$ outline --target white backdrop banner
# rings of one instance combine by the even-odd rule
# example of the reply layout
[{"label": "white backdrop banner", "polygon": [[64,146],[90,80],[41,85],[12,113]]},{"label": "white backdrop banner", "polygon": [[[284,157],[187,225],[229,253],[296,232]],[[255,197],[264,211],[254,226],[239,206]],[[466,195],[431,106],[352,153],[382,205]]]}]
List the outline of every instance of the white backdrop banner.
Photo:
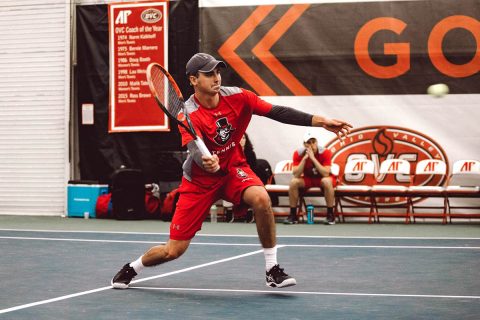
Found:
[{"label": "white backdrop banner", "polygon": [[[309,113],[349,121],[355,129],[342,147],[334,135],[322,129],[317,130],[320,144],[332,149],[334,160],[342,168],[349,157],[353,155],[371,159],[378,165],[384,160],[391,158],[407,159],[412,165],[413,174],[416,162],[425,159],[439,159],[447,162],[449,173],[453,162],[462,159],[480,159],[480,131],[478,124],[480,117],[480,7],[477,0],[361,1],[280,1],[242,2],[243,6],[234,6],[223,0],[203,0],[201,4],[201,50],[210,53],[227,62],[229,68],[222,73],[222,84],[244,87],[251,90],[273,104],[292,107]],[[263,117],[254,117],[247,131],[253,143],[257,157],[267,159],[273,167],[279,161],[292,158],[293,152],[302,145],[302,137],[307,128],[282,124]],[[451,93],[441,97],[426,94],[430,85],[444,83]],[[428,180],[430,185],[445,184],[444,180]]]}]

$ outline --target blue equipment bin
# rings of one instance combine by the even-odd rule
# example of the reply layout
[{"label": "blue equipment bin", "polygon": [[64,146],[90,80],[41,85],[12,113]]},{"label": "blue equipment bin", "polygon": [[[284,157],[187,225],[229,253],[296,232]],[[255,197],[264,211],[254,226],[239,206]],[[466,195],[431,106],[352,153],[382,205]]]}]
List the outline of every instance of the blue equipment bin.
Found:
[{"label": "blue equipment bin", "polygon": [[92,184],[80,181],[69,181],[67,188],[67,196],[68,200],[67,207],[67,217],[84,217],[84,213],[88,212],[90,218],[95,218],[96,216],[95,208],[97,199],[99,195],[108,193],[108,185],[104,184]]}]

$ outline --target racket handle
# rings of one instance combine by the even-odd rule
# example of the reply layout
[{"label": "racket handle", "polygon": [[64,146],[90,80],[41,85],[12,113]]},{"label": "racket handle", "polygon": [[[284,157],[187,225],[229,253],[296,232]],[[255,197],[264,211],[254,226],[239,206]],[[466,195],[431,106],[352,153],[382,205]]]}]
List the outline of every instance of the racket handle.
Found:
[{"label": "racket handle", "polygon": [[198,136],[194,141],[197,147],[198,147],[202,154],[203,155],[211,157],[212,155],[208,149],[203,141]]}]

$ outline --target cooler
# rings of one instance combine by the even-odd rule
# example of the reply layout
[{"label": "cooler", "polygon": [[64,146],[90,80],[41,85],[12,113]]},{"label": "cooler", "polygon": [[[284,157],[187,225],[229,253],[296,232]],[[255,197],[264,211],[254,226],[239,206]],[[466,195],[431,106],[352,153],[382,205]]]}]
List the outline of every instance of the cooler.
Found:
[{"label": "cooler", "polygon": [[99,195],[108,193],[108,185],[104,184],[94,184],[83,181],[69,181],[67,188],[67,196],[68,200],[67,207],[67,217],[84,217],[84,215],[87,211],[89,213],[89,217],[94,218],[96,217],[95,208],[97,199]]}]

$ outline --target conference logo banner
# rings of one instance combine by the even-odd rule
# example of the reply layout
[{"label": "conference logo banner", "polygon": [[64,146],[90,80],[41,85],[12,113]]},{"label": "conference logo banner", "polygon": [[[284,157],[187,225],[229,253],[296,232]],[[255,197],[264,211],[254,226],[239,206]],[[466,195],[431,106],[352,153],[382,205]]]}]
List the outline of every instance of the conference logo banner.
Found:
[{"label": "conference logo banner", "polygon": [[110,90],[109,132],[156,131],[170,131],[168,118],[157,105],[149,89],[145,73],[148,65],[152,62],[157,62],[167,67],[168,57],[168,2],[164,1],[157,2],[110,4],[108,9],[109,17]]},{"label": "conference logo banner", "polygon": [[282,5],[269,4],[254,6],[228,6],[228,1],[221,1],[222,7],[201,7],[201,50],[215,54],[226,61],[230,67],[224,74],[225,82],[247,87],[264,96],[354,95],[425,94],[425,88],[434,83],[445,83],[454,89],[453,93],[480,93],[480,7],[477,0],[427,0],[423,1],[387,1],[354,3],[313,3]]},{"label": "conference logo banner", "polygon": [[[445,176],[433,175],[423,175],[416,180],[416,185],[433,186],[444,186],[449,173],[447,156],[444,150],[435,140],[424,134],[411,129],[393,126],[370,126],[354,129],[342,144],[337,138],[329,142],[326,146],[333,154],[332,161],[344,168],[347,161],[354,159],[368,159],[373,161],[375,165],[375,175],[355,174],[351,176],[345,175],[343,183],[351,185],[410,185],[410,177],[402,174],[391,175],[379,174],[380,163],[388,159],[400,159],[407,160],[411,165],[410,174],[414,173],[416,163],[422,160],[431,159],[444,161],[447,165],[447,172]],[[380,205],[387,205],[405,203],[406,199],[402,197],[381,197],[377,200]],[[347,199],[353,203],[369,204],[369,198],[352,197]]]}]

